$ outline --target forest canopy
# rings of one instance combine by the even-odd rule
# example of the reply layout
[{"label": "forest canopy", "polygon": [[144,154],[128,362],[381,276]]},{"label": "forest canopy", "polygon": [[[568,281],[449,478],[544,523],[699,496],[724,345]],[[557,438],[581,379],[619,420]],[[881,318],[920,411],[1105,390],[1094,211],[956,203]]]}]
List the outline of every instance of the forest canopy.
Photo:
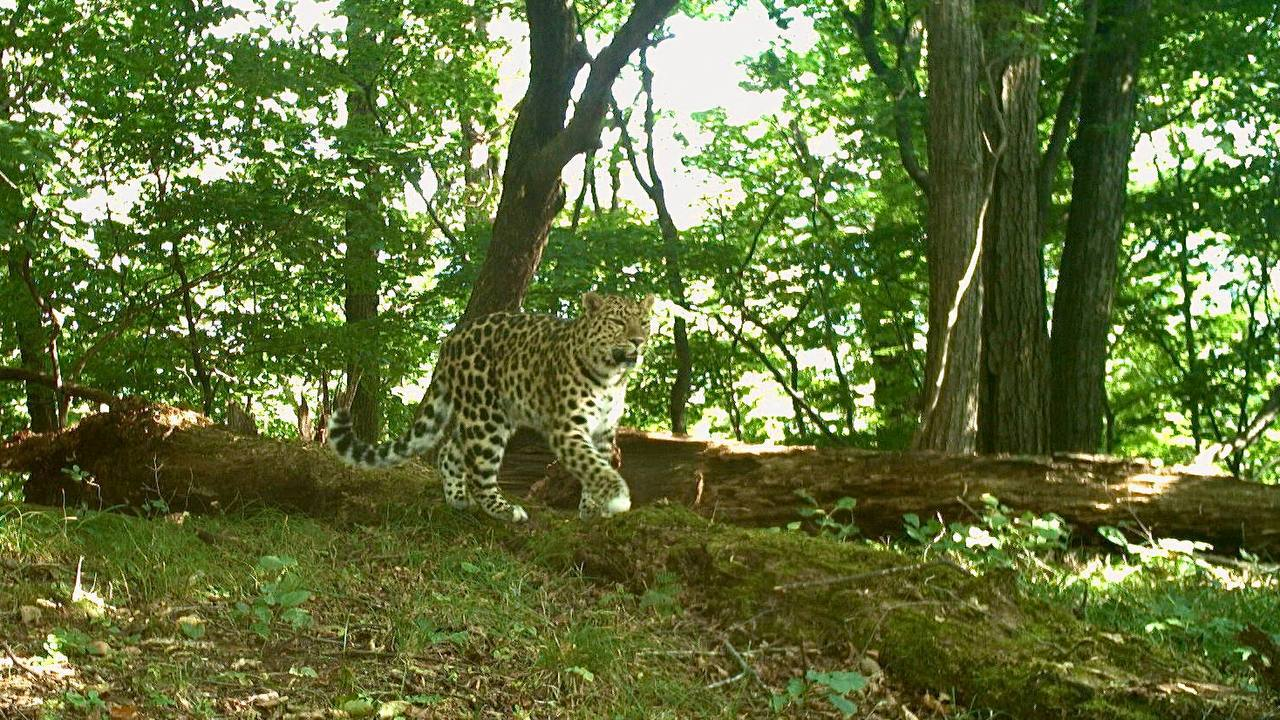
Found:
[{"label": "forest canopy", "polygon": [[[358,375],[357,427],[372,435],[398,432],[420,399],[441,341],[491,278],[482,260],[528,229],[512,222],[517,170],[550,210],[522,303],[526,309],[571,314],[587,289],[659,296],[657,327],[623,424],[747,441],[999,452],[1098,451],[1184,462],[1220,443],[1230,471],[1274,483],[1280,471],[1280,432],[1268,425],[1280,398],[1280,192],[1280,62],[1276,9],[1272,2],[1177,3],[1160,0],[981,0],[956,18],[912,2],[575,3],[572,17],[547,14],[557,3],[473,0],[229,3],[0,1],[0,244],[6,260],[0,292],[0,364],[56,382],[0,382],[0,431],[60,429],[100,405],[70,385],[190,407],[220,420],[246,410],[269,435],[297,436],[300,414],[327,411],[348,375]],[[529,68],[529,48],[547,64],[549,28],[573,33],[556,75]],[[532,109],[555,91],[565,94],[545,138]]]}]

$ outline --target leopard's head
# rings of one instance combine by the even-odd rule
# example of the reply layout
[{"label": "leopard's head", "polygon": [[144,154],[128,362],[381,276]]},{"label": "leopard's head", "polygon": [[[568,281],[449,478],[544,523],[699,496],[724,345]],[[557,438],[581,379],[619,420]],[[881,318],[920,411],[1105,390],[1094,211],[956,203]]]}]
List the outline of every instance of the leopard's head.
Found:
[{"label": "leopard's head", "polygon": [[651,293],[638,301],[615,295],[604,295],[588,291],[582,298],[583,313],[581,322],[585,325],[588,341],[583,350],[586,360],[597,367],[614,371],[631,369],[638,365],[649,336],[650,319],[655,298]]}]

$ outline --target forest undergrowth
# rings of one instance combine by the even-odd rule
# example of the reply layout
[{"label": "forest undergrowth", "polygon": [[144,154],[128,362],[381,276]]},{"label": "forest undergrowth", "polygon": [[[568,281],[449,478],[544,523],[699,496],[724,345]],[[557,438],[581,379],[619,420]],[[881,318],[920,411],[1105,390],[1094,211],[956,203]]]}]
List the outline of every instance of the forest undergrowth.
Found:
[{"label": "forest undergrowth", "polygon": [[12,505],[0,517],[0,715],[17,718],[300,717],[732,718],[737,717],[1269,717],[1268,672],[1257,647],[1280,637],[1280,599],[1275,568],[1254,562],[1211,562],[1199,549],[1171,542],[1143,543],[1117,529],[1118,552],[1083,554],[1053,517],[1018,516],[993,500],[965,524],[906,518],[904,539],[889,545],[861,540],[836,508],[822,509],[797,498],[797,524],[769,531],[721,526],[677,508],[644,508],[607,523],[583,523],[563,513],[538,509],[530,527],[510,528],[424,500],[388,510],[381,524],[336,524],[272,511],[196,516],[151,506],[144,515]]}]

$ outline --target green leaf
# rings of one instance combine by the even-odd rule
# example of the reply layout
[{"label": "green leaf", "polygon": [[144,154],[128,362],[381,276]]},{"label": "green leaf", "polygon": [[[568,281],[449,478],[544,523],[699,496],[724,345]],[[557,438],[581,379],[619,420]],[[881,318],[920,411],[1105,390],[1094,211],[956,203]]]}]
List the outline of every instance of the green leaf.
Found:
[{"label": "green leaf", "polygon": [[806,673],[806,678],[813,682],[823,685],[837,693],[844,694],[859,690],[866,686],[867,680],[861,673],[845,671],[825,672],[818,672],[811,670]]},{"label": "green leaf", "polygon": [[285,622],[295,629],[311,626],[312,621],[312,617],[306,610],[295,607],[284,609],[280,616],[281,621]]},{"label": "green leaf", "polygon": [[840,694],[832,692],[827,695],[828,701],[846,718],[851,717],[857,710],[857,706],[847,698]]},{"label": "green leaf", "polygon": [[1108,541],[1123,548],[1127,548],[1129,543],[1122,533],[1116,528],[1112,526],[1102,526],[1098,528],[1099,534]]},{"label": "green leaf", "polygon": [[807,688],[807,685],[803,679],[798,677],[794,677],[789,680],[787,686],[787,694],[793,698],[798,698],[802,696]]},{"label": "green leaf", "polygon": [[373,715],[376,709],[375,705],[370,700],[363,698],[354,698],[341,703],[339,709],[346,713],[351,717],[367,717]]},{"label": "green leaf", "polygon": [[304,590],[297,590],[285,593],[277,598],[277,602],[283,607],[290,608],[300,605],[311,597],[311,592]]},{"label": "green leaf", "polygon": [[276,572],[287,568],[296,565],[296,560],[288,556],[281,556],[267,555],[259,558],[256,568],[264,572]]},{"label": "green leaf", "polygon": [[480,566],[467,561],[462,561],[461,568],[465,572],[473,574],[479,574],[484,572]]}]

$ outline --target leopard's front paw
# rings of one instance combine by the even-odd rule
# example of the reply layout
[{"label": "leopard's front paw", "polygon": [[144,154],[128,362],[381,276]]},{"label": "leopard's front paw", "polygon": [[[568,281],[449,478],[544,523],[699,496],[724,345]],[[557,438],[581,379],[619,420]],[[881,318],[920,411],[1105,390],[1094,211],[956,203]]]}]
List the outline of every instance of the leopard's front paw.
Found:
[{"label": "leopard's front paw", "polygon": [[600,514],[604,517],[608,517],[628,511],[631,507],[631,500],[628,494],[621,494],[613,498],[604,504]]}]

